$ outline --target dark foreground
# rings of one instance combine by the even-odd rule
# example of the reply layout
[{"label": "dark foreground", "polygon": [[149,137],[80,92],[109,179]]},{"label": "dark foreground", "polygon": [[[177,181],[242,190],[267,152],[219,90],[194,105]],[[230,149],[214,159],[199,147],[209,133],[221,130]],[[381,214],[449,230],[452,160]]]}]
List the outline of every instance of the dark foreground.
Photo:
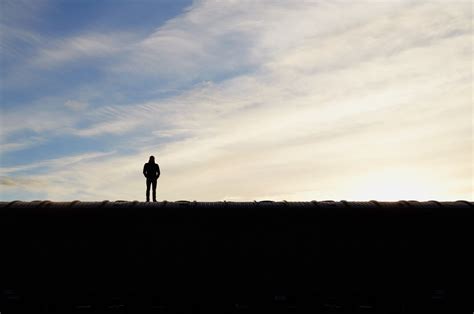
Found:
[{"label": "dark foreground", "polygon": [[244,203],[222,202],[174,202],[142,203],[136,202],[56,203],[46,202],[0,202],[0,310],[2,314],[21,313],[334,313],[474,313],[473,241],[474,235],[474,211],[472,202],[346,202],[252,202]]}]

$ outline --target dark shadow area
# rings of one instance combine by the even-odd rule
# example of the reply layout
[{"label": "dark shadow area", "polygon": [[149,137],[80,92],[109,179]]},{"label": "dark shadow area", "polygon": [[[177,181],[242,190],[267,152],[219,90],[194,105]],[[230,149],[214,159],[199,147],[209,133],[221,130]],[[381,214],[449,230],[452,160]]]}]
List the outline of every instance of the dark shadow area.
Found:
[{"label": "dark shadow area", "polygon": [[467,202],[267,202],[169,202],[143,203],[135,202],[57,203],[45,202],[0,202],[0,241],[1,247],[0,313],[301,313],[473,313],[473,304],[473,203]]}]

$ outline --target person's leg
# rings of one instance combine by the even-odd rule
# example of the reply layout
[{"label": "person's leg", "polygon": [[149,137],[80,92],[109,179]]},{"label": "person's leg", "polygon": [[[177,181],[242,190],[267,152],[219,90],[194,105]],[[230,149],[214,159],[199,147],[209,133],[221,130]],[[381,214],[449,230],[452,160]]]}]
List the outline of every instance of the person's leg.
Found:
[{"label": "person's leg", "polygon": [[146,182],[147,189],[146,190],[146,201],[149,202],[150,188],[150,186],[152,182],[151,180],[147,179]]},{"label": "person's leg", "polygon": [[152,182],[153,196],[153,201],[156,202],[156,194],[157,180],[153,180]]}]

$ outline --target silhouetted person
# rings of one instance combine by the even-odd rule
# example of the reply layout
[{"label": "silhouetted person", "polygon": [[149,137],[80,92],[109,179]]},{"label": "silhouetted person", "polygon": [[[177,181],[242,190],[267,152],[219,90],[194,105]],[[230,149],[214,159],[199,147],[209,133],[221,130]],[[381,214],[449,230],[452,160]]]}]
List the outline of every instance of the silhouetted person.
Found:
[{"label": "silhouetted person", "polygon": [[160,174],[160,170],[159,165],[155,163],[154,155],[149,157],[149,162],[144,164],[143,173],[146,178],[146,187],[147,185],[146,194],[146,201],[148,202],[150,201],[149,197],[150,191],[150,185],[152,185],[153,193],[153,202],[156,202],[156,193],[157,179],[159,178]]}]

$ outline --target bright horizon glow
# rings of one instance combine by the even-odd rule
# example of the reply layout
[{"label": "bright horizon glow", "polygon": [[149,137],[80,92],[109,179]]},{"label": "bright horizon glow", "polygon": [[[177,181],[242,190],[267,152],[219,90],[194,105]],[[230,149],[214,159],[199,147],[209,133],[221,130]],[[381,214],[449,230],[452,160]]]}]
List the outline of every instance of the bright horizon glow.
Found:
[{"label": "bright horizon glow", "polygon": [[2,70],[0,85],[0,200],[141,200],[145,198],[145,182],[141,170],[149,155],[154,155],[163,173],[158,183],[158,199],[211,201],[228,200],[246,201],[263,199],[297,201],[314,200],[474,200],[472,95],[473,5],[471,1],[266,1],[218,1],[210,0],[120,1],[2,0],[0,22]]},{"label": "bright horizon glow", "polygon": [[436,181],[436,177],[429,174],[416,173],[417,170],[406,172],[401,169],[399,171],[395,170],[383,171],[379,173],[371,173],[357,180],[354,180],[351,186],[356,187],[349,190],[354,194],[350,199],[355,200],[369,200],[373,195],[377,195],[377,200],[384,201],[413,200],[424,200],[451,199],[449,192],[444,192],[439,190],[439,185]]}]

